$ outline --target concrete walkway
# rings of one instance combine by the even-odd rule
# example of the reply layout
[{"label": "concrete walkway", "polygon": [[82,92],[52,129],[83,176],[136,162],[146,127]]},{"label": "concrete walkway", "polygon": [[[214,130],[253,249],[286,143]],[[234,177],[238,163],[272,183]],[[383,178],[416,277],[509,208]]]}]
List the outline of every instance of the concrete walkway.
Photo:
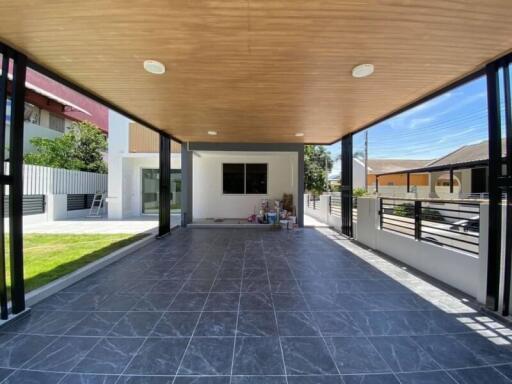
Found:
[{"label": "concrete walkway", "polygon": [[[158,225],[158,216],[143,216],[119,220],[109,220],[105,218],[83,218],[57,221],[33,224],[25,224],[23,229],[25,233],[67,234],[132,234],[146,232],[156,232]],[[173,226],[180,224],[180,215],[172,215],[171,220]]]},{"label": "concrete walkway", "polygon": [[329,226],[313,217],[306,214],[304,216],[304,226],[307,227],[321,227],[326,228]]}]

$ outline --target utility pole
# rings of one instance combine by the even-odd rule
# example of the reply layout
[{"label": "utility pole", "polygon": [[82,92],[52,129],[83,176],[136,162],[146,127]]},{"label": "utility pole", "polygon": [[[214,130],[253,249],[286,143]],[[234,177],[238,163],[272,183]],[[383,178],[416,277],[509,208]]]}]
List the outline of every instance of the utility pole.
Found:
[{"label": "utility pole", "polygon": [[368,130],[365,130],[365,144],[364,157],[365,177],[364,183],[365,187],[365,191],[368,192]]},{"label": "utility pole", "polygon": [[329,190],[330,185],[329,184],[328,164],[328,156],[330,156],[330,152],[327,151],[327,153],[328,155],[324,157],[325,161],[324,163],[325,165],[325,183],[327,191],[326,192],[330,191]]}]

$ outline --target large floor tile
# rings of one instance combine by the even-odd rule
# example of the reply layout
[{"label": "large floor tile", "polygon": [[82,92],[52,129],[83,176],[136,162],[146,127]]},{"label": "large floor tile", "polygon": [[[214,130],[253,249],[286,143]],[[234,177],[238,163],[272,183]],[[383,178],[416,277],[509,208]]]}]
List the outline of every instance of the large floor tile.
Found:
[{"label": "large floor tile", "polygon": [[237,312],[203,312],[193,336],[235,336],[236,332],[237,318]]},{"label": "large floor tile", "polygon": [[153,330],[150,336],[153,337],[177,337],[192,336],[192,335],[201,312],[166,312],[156,325]]},{"label": "large floor tile", "polygon": [[280,375],[284,374],[284,370],[281,349],[278,337],[237,337],[236,342],[233,366],[233,375]]},{"label": "large floor tile", "polygon": [[224,337],[226,338],[212,337],[194,337],[191,341],[187,349],[180,367],[179,366],[178,375],[229,375],[231,372],[231,365],[233,356],[234,338]]},{"label": "large floor tile", "polygon": [[274,311],[241,311],[239,314],[238,319],[237,336],[275,336],[278,334],[276,321]]},{"label": "large floor tile", "polygon": [[383,373],[391,371],[390,367],[381,357],[374,347],[366,338],[358,337],[333,337],[327,339],[328,346],[341,374]]},{"label": "large floor tile", "polygon": [[277,318],[279,336],[320,336],[319,328],[313,315],[311,312],[276,312]]},{"label": "large floor tile", "polygon": [[34,370],[46,371],[67,372],[76,366],[80,361],[100,340],[99,338],[91,337],[79,337],[63,336],[50,345],[25,364],[23,368]]},{"label": "large floor tile", "polygon": [[166,339],[148,339],[136,355],[126,370],[126,374],[147,375],[172,375],[176,374],[180,362],[184,354],[189,341],[189,338],[170,338]]},{"label": "large floor tile", "polygon": [[89,373],[118,374],[122,373],[137,351],[145,339],[139,338],[115,338],[109,337],[101,340],[80,362],[73,370],[75,372]]},{"label": "large floor tile", "polygon": [[57,337],[53,336],[25,335],[17,335],[1,345],[0,348],[0,367],[5,368],[16,368],[20,367],[35,356],[51,343],[56,341]]},{"label": "large floor tile", "polygon": [[27,371],[17,371],[7,378],[2,384],[54,384],[59,382],[65,375],[64,373],[49,372]]},{"label": "large floor tile", "polygon": [[287,337],[281,339],[287,375],[317,375],[334,374],[339,373],[322,338],[318,337]]},{"label": "large floor tile", "polygon": [[445,336],[414,336],[413,339],[443,368],[462,368],[486,365],[485,361],[472,350],[467,348],[456,340]]},{"label": "large floor tile", "polygon": [[369,338],[370,341],[394,372],[406,372],[427,371],[440,369],[439,365],[417,344],[409,336],[386,336],[384,337],[373,337]]}]

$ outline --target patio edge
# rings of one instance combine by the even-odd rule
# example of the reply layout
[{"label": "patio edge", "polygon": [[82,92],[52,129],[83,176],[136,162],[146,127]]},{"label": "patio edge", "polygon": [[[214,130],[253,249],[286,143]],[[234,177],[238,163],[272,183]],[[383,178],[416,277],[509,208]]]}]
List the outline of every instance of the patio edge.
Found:
[{"label": "patio edge", "polygon": [[104,257],[82,267],[67,275],[55,280],[52,282],[34,290],[26,294],[26,302],[27,306],[32,306],[38,303],[52,295],[72,285],[109,265],[138,250],[150,243],[157,240],[153,233],[149,233],[149,235],[144,238],[117,250]]}]

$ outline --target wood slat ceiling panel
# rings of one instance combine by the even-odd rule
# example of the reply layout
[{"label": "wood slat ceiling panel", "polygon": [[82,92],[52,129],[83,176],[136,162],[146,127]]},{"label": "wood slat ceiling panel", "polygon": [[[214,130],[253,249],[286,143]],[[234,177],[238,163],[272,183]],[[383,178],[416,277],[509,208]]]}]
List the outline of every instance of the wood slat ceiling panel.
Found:
[{"label": "wood slat ceiling panel", "polygon": [[[188,0],[123,0],[72,2],[65,0],[17,0],[0,2],[0,39],[27,53],[34,60],[182,140],[240,142],[331,142],[481,67],[485,62],[512,49],[512,2],[508,0],[346,0],[230,0],[224,1]],[[167,65],[167,73],[161,77],[148,74],[142,70],[142,61],[149,58],[160,60]],[[365,62],[374,63],[376,73],[367,79],[354,79],[351,75],[352,66]],[[218,137],[207,136],[207,130],[219,131]],[[295,132],[305,132],[304,138],[294,137]]]}]

